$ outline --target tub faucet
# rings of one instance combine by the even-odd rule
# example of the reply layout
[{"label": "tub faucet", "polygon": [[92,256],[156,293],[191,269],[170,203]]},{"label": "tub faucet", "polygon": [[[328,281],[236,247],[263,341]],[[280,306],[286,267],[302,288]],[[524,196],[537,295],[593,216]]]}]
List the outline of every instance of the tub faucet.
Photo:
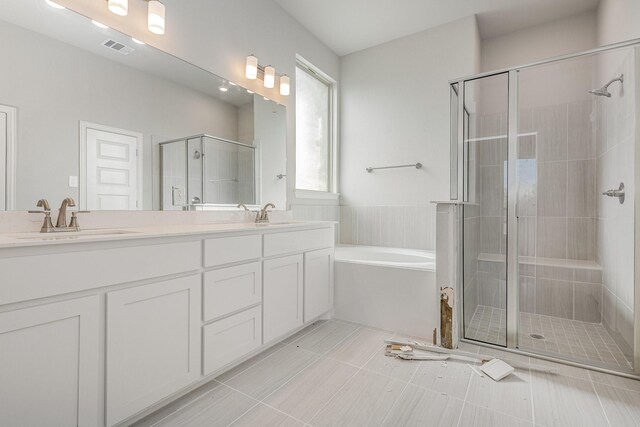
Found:
[{"label": "tub faucet", "polygon": [[272,203],[268,203],[257,213],[255,221],[257,223],[269,223],[268,212],[269,207],[275,209],[275,205]]},{"label": "tub faucet", "polygon": [[67,222],[66,213],[67,207],[75,207],[75,201],[70,197],[66,197],[62,202],[59,212],[56,224],[56,228],[67,228]]}]

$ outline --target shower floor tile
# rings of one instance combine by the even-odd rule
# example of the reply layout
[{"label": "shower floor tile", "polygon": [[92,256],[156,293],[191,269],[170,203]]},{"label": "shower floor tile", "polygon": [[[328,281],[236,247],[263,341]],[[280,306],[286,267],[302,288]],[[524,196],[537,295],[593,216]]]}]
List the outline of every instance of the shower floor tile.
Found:
[{"label": "shower floor tile", "polygon": [[[586,363],[630,370],[631,364],[606,330],[603,325],[536,314],[521,312],[520,317],[519,346],[521,350],[544,353],[553,356],[558,356]],[[501,345],[506,345],[506,313],[504,309],[485,306],[478,306],[465,333],[466,338]],[[533,338],[532,335],[540,335],[544,338]]]}]

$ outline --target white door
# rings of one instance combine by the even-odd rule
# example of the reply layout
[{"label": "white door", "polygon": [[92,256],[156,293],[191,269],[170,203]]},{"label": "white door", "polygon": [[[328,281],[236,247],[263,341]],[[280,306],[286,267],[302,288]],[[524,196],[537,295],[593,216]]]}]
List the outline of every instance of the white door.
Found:
[{"label": "white door", "polygon": [[200,274],[185,277],[107,293],[107,316],[106,411],[107,425],[111,426],[127,418],[198,380],[201,372],[201,283]]},{"label": "white door", "polygon": [[0,112],[0,211],[6,210],[6,196],[7,154],[7,114],[3,112]]},{"label": "white door", "polygon": [[263,334],[264,344],[269,342],[288,333],[303,324],[303,254],[267,260],[263,264]]},{"label": "white door", "polygon": [[84,163],[81,168],[83,172],[81,178],[81,208],[92,210],[134,210],[142,208],[141,193],[141,159],[142,137],[139,133],[92,124],[81,124],[81,130],[85,148]]},{"label": "white door", "polygon": [[0,424],[9,426],[98,426],[99,396],[99,298],[95,296],[82,298],[0,313]]}]

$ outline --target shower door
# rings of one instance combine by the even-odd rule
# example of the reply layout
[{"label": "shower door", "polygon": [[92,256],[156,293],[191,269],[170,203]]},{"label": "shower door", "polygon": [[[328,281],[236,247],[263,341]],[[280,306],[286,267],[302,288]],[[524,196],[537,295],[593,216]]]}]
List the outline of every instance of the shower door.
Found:
[{"label": "shower door", "polygon": [[462,124],[462,175],[463,217],[463,228],[464,338],[505,346],[507,342],[507,318],[506,314],[507,292],[507,222],[508,116],[509,99],[508,90],[508,74],[503,73],[464,82],[462,90],[463,112],[457,116],[465,118]]},{"label": "shower door", "polygon": [[462,288],[463,338],[586,365],[624,372],[637,371],[639,317],[635,309],[640,297],[636,289],[636,251],[638,215],[635,208],[635,185],[640,179],[637,169],[639,136],[637,129],[638,101],[636,70],[638,62],[638,46],[630,43],[520,67],[501,73],[487,74],[451,82],[452,102],[458,107],[452,115],[452,156],[456,156],[451,196],[463,205],[461,265],[459,284]]}]

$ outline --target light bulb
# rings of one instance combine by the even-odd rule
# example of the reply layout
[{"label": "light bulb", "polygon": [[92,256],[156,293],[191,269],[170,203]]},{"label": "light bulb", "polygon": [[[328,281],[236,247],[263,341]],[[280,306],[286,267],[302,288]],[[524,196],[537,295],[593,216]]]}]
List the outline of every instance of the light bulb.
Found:
[{"label": "light bulb", "polygon": [[160,1],[156,0],[150,0],[148,3],[148,30],[155,34],[161,35],[165,34],[165,7]]},{"label": "light bulb", "polygon": [[258,70],[258,61],[257,57],[253,55],[249,55],[246,59],[246,68],[245,75],[247,79],[254,80],[257,78]]},{"label": "light bulb", "polygon": [[290,78],[286,75],[282,75],[280,78],[280,95],[285,96],[289,96],[290,94]]},{"label": "light bulb", "polygon": [[126,16],[128,13],[128,0],[108,0],[108,7],[111,12],[117,15],[122,16]]},{"label": "light bulb", "polygon": [[145,45],[146,43],[143,42],[133,37],[132,36],[131,40],[137,44],[141,45]]},{"label": "light bulb", "polygon": [[221,92],[227,92],[228,90],[229,89],[225,86],[220,86],[219,89]]},{"label": "light bulb", "polygon": [[271,66],[266,66],[264,72],[264,87],[269,88],[273,88],[275,85],[275,69]]}]

